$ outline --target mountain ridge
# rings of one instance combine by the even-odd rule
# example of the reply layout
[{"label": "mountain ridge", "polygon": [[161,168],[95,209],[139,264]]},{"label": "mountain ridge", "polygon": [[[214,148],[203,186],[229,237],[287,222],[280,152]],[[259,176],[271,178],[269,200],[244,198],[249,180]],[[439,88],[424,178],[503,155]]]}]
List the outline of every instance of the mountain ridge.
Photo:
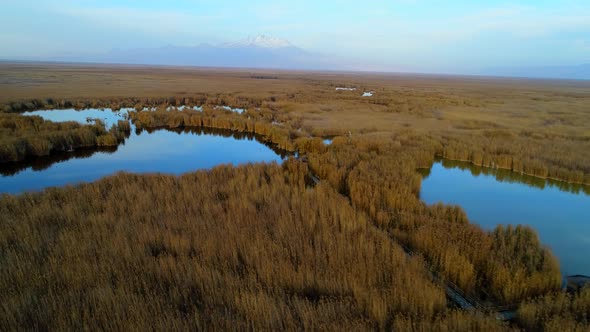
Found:
[{"label": "mountain ridge", "polygon": [[72,62],[89,62],[131,64],[196,66],[213,67],[239,67],[289,69],[342,69],[333,59],[323,55],[309,52],[296,46],[287,40],[266,35],[259,35],[255,37],[249,37],[241,41],[218,44],[201,43],[194,46],[179,46],[169,45],[153,48],[113,49],[105,53],[97,54],[57,56],[49,59],[53,61]]},{"label": "mountain ridge", "polygon": [[263,34],[253,37],[249,37],[243,40],[235,42],[224,43],[219,46],[226,47],[256,47],[277,49],[278,48],[293,47],[298,48],[289,41],[288,40]]}]

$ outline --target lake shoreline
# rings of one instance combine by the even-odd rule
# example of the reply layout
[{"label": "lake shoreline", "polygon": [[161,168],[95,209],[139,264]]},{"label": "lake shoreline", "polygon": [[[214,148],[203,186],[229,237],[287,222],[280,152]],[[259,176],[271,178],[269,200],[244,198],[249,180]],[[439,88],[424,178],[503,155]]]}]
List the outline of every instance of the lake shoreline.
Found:
[{"label": "lake shoreline", "polygon": [[[590,274],[590,266],[582,254],[590,249],[587,240],[590,236],[590,225],[584,222],[590,217],[587,207],[590,203],[590,193],[583,188],[573,188],[569,186],[558,186],[565,183],[552,183],[545,179],[517,173],[506,169],[481,167],[465,161],[453,161],[438,157],[430,168],[421,168],[417,171],[423,176],[418,197],[421,201],[430,206],[439,203],[458,206],[463,210],[469,222],[480,227],[487,232],[495,232],[501,225],[513,227],[521,225],[531,228],[537,233],[542,244],[550,248],[560,262],[563,276],[575,274]],[[535,178],[539,181],[529,181]]]},{"label": "lake shoreline", "polygon": [[[470,160],[458,159],[454,159],[445,157],[439,154],[435,154],[435,161],[437,159],[451,161],[460,162],[464,162],[482,168],[494,170],[494,169],[501,170],[506,170],[512,172],[516,174],[529,176],[540,179],[547,180],[551,180],[571,184],[585,186],[589,186],[590,188],[590,183],[574,181],[569,181],[558,178],[552,177],[545,177],[524,172],[517,172],[510,168],[495,166],[497,167],[492,167],[478,164]],[[417,167],[417,169],[428,169],[432,167],[432,166],[428,167]]]}]

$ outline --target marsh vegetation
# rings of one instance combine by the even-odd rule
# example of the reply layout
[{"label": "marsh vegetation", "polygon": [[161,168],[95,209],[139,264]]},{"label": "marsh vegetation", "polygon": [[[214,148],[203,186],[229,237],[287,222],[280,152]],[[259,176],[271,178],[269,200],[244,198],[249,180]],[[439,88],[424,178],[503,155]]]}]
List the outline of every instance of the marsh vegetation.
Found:
[{"label": "marsh vegetation", "polygon": [[533,228],[539,235],[541,242],[548,246],[559,259],[563,276],[578,274],[590,275],[590,261],[587,256],[588,244],[587,240],[590,236],[590,225],[585,221],[590,220],[590,186],[579,185],[537,178],[500,169],[493,169],[478,167],[468,163],[438,160],[423,179],[420,194],[421,199],[428,204],[434,204],[440,202],[459,205],[464,209],[470,220],[488,230],[494,229],[498,224],[509,225],[525,224]]},{"label": "marsh vegetation", "polygon": [[[460,206],[428,205],[419,198],[422,178],[416,169],[432,167],[436,156],[470,161],[475,164],[575,182],[590,183],[590,148],[583,106],[590,96],[578,87],[531,86],[530,94],[550,94],[551,104],[566,106],[558,114],[539,102],[534,116],[513,106],[532,101],[518,87],[509,92],[488,82],[442,82],[382,77],[348,77],[285,73],[272,80],[245,79],[243,74],[149,70],[159,80],[158,91],[141,90],[146,71],[108,72],[118,78],[125,89],[67,90],[74,95],[59,95],[61,85],[89,79],[87,89],[103,80],[87,68],[83,77],[71,75],[68,83],[58,83],[47,91],[14,90],[11,101],[4,97],[2,141],[7,152],[19,146],[11,137],[34,138],[34,125],[11,125],[34,120],[47,132],[64,134],[58,124],[14,113],[41,108],[128,107],[130,120],[138,130],[214,128],[253,134],[283,150],[299,152],[300,160],[292,158],[279,165],[224,166],[180,176],[120,174],[92,183],[0,198],[0,265],[0,292],[4,295],[2,325],[10,328],[71,329],[97,326],[107,329],[187,328],[214,329],[344,329],[451,330],[458,331],[555,328],[554,320],[582,330],[588,327],[587,295],[562,295],[559,262],[539,240],[534,229],[523,226],[484,229],[471,222]],[[491,304],[523,304],[513,326],[496,321],[494,317],[451,309],[441,286],[431,276],[456,284],[469,295]],[[105,127],[69,123],[72,128],[107,136]],[[376,93],[369,99],[350,91],[335,91],[345,85]],[[164,77],[174,77],[188,90],[180,93]],[[47,99],[15,100],[21,92]],[[246,110],[241,114],[223,109],[217,105]],[[310,187],[309,173],[322,180]],[[556,298],[562,305],[559,310],[547,303]],[[17,67],[7,71],[16,78],[22,73]],[[545,119],[549,125],[539,127],[536,119]],[[35,149],[26,149],[21,156],[34,155]],[[402,248],[419,253],[409,258]],[[333,137],[329,146],[322,138]]]},{"label": "marsh vegetation", "polygon": [[9,193],[16,194],[33,190],[41,190],[48,187],[69,185],[97,180],[103,177],[122,171],[138,173],[159,173],[179,175],[194,170],[211,168],[218,165],[227,164],[237,165],[255,162],[281,162],[289,153],[262,141],[256,135],[236,132],[220,129],[196,128],[186,128],[184,129],[164,129],[133,131],[122,145],[107,150],[103,149],[96,151],[90,149],[56,154],[51,157],[35,157],[26,161],[0,164],[0,193]]}]

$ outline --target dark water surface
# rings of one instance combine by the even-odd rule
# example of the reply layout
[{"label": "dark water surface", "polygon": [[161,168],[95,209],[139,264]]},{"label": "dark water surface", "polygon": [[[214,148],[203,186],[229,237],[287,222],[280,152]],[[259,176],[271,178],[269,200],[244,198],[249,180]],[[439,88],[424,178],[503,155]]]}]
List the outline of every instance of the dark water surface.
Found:
[{"label": "dark water surface", "polygon": [[477,167],[468,163],[444,161],[438,160],[430,170],[421,170],[424,176],[420,195],[422,200],[429,204],[440,202],[459,205],[465,210],[470,220],[490,231],[499,224],[520,224],[529,225],[538,232],[542,243],[550,247],[559,260],[563,275],[581,274],[590,275],[590,187],[546,180],[519,174],[505,170],[496,170]]},{"label": "dark water surface", "polygon": [[[20,193],[25,191],[40,190],[47,187],[94,181],[108,175],[121,171],[140,173],[148,173],[157,172],[171,174],[179,174],[200,169],[206,169],[222,164],[236,165],[253,162],[281,162],[286,154],[263,143],[256,136],[223,130],[192,129],[176,130],[159,129],[152,131],[132,132],[125,142],[117,147],[98,149],[83,149],[68,153],[62,153],[46,157],[36,158],[22,162],[0,164],[0,193]],[[29,112],[54,121],[75,121],[86,124],[88,116],[100,118],[109,126],[126,117],[127,111],[114,112],[110,110],[87,110],[81,111],[67,110]]]}]

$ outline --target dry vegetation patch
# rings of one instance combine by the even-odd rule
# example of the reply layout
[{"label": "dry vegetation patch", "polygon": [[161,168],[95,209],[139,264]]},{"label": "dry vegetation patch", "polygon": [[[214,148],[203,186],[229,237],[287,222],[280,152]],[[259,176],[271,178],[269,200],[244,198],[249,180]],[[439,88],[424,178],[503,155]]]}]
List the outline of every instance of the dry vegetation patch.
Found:
[{"label": "dry vegetation patch", "polygon": [[[586,293],[573,297],[557,294],[561,278],[557,261],[540,243],[533,229],[523,227],[497,228],[491,233],[471,224],[459,206],[426,206],[419,198],[421,178],[415,169],[431,166],[436,156],[540,177],[590,184],[590,123],[586,109],[590,101],[587,83],[321,73],[220,71],[190,68],[96,67],[22,65],[3,65],[0,124],[0,159],[4,161],[53,153],[65,147],[116,145],[130,128],[122,124],[109,132],[99,125],[57,124],[13,113],[42,108],[133,107],[130,117],[138,129],[207,127],[260,135],[266,142],[284,150],[298,151],[306,162],[291,160],[282,165],[251,165],[237,168],[225,167],[180,176],[118,174],[92,184],[0,198],[0,265],[0,293],[4,296],[2,325],[9,328],[52,329],[79,329],[96,326],[106,329],[189,328],[196,329],[299,329],[500,330],[509,328],[493,319],[448,309],[442,288],[431,281],[428,266],[442,279],[455,283],[471,295],[500,305],[526,301],[516,322],[526,329],[553,329],[555,320],[573,328],[588,328]],[[407,258],[400,244],[422,254],[421,258]],[[310,171],[322,180],[318,187],[308,188]],[[246,109],[241,115],[215,107],[224,105]],[[562,305],[558,311],[542,299],[554,299]],[[176,109],[181,106],[202,106],[202,111]],[[338,86],[357,87],[357,91],[336,91]],[[375,90],[373,97],[361,97],[361,91]],[[331,145],[324,145],[322,137],[334,137]]]},{"label": "dry vegetation patch", "polygon": [[366,329],[408,325],[415,321],[427,328],[461,326],[465,329],[503,329],[491,319],[460,315],[448,310],[443,290],[431,282],[421,260],[409,258],[388,236],[372,227],[365,215],[355,210],[327,184],[307,190],[303,179],[306,173],[305,165],[292,160],[282,168],[275,165],[264,166],[224,167],[177,177],[157,175],[145,176],[122,174],[93,183],[72,188],[53,189],[39,194],[25,194],[18,197],[6,196],[0,201],[1,227],[0,249],[1,255],[0,289],[2,293],[2,326],[9,329],[68,329],[99,328],[123,330],[166,329],[172,326],[179,329],[318,329]]}]

